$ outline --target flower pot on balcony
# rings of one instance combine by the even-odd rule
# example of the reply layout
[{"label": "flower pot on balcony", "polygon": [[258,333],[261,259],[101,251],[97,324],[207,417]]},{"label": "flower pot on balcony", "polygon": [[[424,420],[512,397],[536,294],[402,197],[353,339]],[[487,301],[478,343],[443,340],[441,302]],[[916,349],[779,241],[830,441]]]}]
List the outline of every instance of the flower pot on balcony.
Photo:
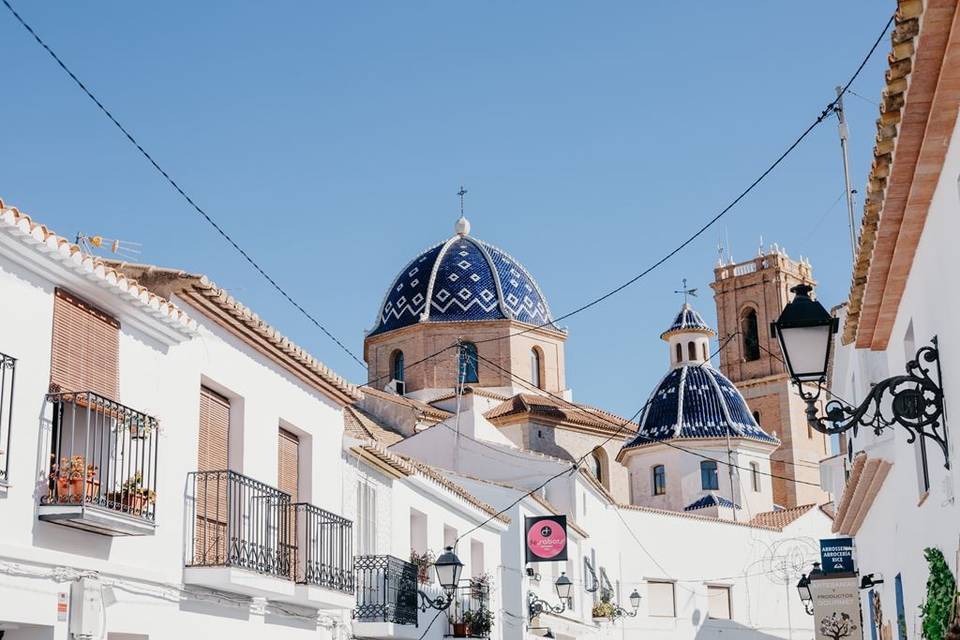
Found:
[{"label": "flower pot on balcony", "polygon": [[469,627],[467,623],[459,622],[454,622],[453,625],[453,636],[459,638],[463,638],[468,637],[468,631]]}]

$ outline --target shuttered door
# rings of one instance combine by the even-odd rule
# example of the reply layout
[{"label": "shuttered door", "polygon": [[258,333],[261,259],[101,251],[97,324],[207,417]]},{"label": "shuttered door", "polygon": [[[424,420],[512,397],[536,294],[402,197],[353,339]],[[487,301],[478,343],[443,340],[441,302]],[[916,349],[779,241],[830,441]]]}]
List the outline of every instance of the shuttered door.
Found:
[{"label": "shuttered door", "polygon": [[51,382],[66,391],[91,391],[114,400],[118,400],[119,322],[115,319],[63,289],[56,289],[54,303],[51,366]]},{"label": "shuttered door", "polygon": [[[299,511],[296,505],[298,498],[299,464],[299,440],[297,436],[283,429],[279,429],[278,442],[278,488],[291,495],[291,503],[285,513],[281,513],[281,520],[286,520],[281,524],[279,545],[292,577],[298,566],[298,560],[296,556],[296,547],[298,519],[304,520],[306,514]],[[301,526],[307,525],[305,519]]]},{"label": "shuttered door", "polygon": [[201,565],[223,565],[227,562],[228,480],[226,472],[228,468],[229,400],[205,387],[201,387],[200,396],[198,456],[197,470],[217,473],[197,474],[196,499],[196,526],[194,552],[194,563]]}]

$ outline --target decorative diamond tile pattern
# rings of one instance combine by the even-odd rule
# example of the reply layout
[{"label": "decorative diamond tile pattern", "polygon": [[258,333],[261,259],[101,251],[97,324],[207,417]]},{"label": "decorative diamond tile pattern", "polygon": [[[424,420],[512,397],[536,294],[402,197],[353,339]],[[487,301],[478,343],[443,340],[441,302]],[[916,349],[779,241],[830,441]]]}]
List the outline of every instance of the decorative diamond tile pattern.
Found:
[{"label": "decorative diamond tile pattern", "polygon": [[640,428],[637,436],[623,447],[628,448],[668,439],[741,437],[772,443],[779,443],[776,438],[766,433],[755,421],[743,397],[733,384],[721,373],[710,366],[688,365],[672,369],[662,380],[652,395],[639,420]]},{"label": "decorative diamond tile pattern", "polygon": [[[516,260],[501,250],[467,235],[433,246],[412,260],[395,279],[381,307],[372,335],[396,329],[423,321],[428,310],[428,321],[478,321],[511,317],[525,323],[539,325],[553,322],[548,306],[533,278]],[[427,301],[428,289],[433,292]]]}]

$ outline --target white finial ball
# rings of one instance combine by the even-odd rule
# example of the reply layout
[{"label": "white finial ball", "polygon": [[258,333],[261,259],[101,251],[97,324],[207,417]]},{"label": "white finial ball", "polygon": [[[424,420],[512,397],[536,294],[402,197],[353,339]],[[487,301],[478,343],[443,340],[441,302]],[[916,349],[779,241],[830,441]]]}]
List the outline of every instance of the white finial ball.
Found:
[{"label": "white finial ball", "polygon": [[471,226],[469,220],[465,217],[461,215],[461,217],[457,221],[455,225],[455,232],[461,236],[465,236],[469,234]]}]

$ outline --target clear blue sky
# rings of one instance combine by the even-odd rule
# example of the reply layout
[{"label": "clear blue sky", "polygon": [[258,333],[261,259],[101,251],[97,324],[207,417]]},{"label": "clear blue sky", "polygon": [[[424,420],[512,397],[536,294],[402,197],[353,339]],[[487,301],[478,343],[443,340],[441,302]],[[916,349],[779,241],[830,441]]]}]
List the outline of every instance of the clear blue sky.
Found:
[{"label": "clear blue sky", "polygon": [[[332,3],[30,3],[18,0],[19,11],[173,176],[288,290],[358,354],[386,286],[413,253],[450,235],[457,212],[456,190],[464,183],[474,235],[500,246],[521,260],[538,280],[558,316],[642,270],[722,208],[804,129],[852,72],[891,13],[895,2],[777,3],[368,2]],[[1,6],[0,39],[3,43],[3,98],[0,102],[0,197],[68,236],[80,231],[142,242],[146,261],[205,273],[351,380],[365,381],[365,372],[287,304],[160,178]],[[713,230],[657,271],[613,299],[568,320],[567,379],[577,398],[629,416],[641,405],[667,365],[666,349],[658,338],[681,302],[672,292],[684,276],[701,291],[695,303],[712,323],[715,314],[709,284],[720,234],[728,234],[735,260],[754,256],[760,237],[811,258],[827,306],[844,299],[850,280],[845,206],[836,200],[843,190],[835,118],[830,120]],[[876,106],[848,96],[854,182],[862,192],[874,138]],[[885,41],[852,89],[878,101],[889,40]]]}]

